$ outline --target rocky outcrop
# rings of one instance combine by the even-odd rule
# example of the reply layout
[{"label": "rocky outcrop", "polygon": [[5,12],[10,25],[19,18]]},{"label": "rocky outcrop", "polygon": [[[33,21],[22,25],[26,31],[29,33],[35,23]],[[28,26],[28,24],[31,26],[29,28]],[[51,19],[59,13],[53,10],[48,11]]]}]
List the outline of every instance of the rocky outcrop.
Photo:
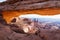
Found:
[{"label": "rocky outcrop", "polygon": [[3,17],[2,12],[2,10],[0,10],[0,23],[5,24],[6,26],[7,23]]},{"label": "rocky outcrop", "polygon": [[0,40],[60,40],[60,30],[59,29],[57,30],[53,30],[45,29],[41,29],[35,34],[30,34],[18,33],[10,29],[10,26],[8,26],[0,24]]},{"label": "rocky outcrop", "polygon": [[59,1],[55,0],[46,0],[48,1],[44,0],[31,0],[33,1],[29,0],[27,1],[17,0],[19,1],[15,0],[17,1],[8,1],[0,3],[0,9],[5,10],[3,11],[10,10],[25,10],[30,9],[28,10],[37,9],[50,8],[60,8],[60,1],[58,0]]},{"label": "rocky outcrop", "polygon": [[[35,25],[38,29],[38,31],[36,33],[32,34],[31,34],[20,32],[19,31],[17,27],[18,26],[12,25],[7,24],[9,25],[5,25],[1,23],[0,24],[0,40],[60,40],[60,29],[58,29],[60,28],[56,29],[52,28],[54,29],[49,28],[49,27],[48,25],[50,24],[45,25],[46,26],[42,25],[45,27],[48,27],[48,28],[44,28],[42,27],[41,22],[39,25],[39,23],[35,21]],[[53,25],[50,26],[51,28],[52,26]],[[14,30],[12,30],[13,27]],[[13,22],[14,22],[14,21],[13,20]],[[21,23],[21,22],[20,21],[20,23]],[[14,31],[15,30],[17,31]]]}]

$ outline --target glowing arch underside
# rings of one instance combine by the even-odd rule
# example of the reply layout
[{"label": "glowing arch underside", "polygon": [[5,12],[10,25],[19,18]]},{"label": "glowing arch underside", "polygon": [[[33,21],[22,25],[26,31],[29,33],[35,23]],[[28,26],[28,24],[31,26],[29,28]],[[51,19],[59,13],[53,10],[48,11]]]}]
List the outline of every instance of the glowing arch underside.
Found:
[{"label": "glowing arch underside", "polygon": [[53,8],[55,9],[50,8],[52,9],[43,9],[39,10],[41,9],[37,10],[28,10],[22,11],[24,10],[20,11],[22,10],[14,11],[5,11],[3,12],[3,16],[4,18],[7,22],[8,24],[10,22],[12,17],[14,17],[25,14],[33,14],[46,15],[53,15],[60,14],[60,8],[57,9]]}]

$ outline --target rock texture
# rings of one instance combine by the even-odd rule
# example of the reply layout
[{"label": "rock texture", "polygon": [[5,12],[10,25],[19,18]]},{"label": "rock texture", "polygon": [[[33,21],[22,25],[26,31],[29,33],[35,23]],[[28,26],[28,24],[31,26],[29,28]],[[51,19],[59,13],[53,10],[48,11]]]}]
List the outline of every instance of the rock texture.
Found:
[{"label": "rock texture", "polygon": [[[34,21],[32,21],[31,19],[28,19],[28,18],[20,18],[20,17],[13,18],[12,21],[9,24],[11,24],[12,28],[14,30],[14,27],[13,26],[15,25],[18,31],[19,30],[19,31],[23,31],[24,33],[33,34],[36,33],[38,31],[38,28],[34,25]],[[13,25],[13,26],[12,25]],[[15,30],[16,31],[16,30]]]},{"label": "rock texture", "polygon": [[[46,27],[46,25],[40,25],[42,24],[35,21],[35,26],[37,26],[38,30],[35,34],[28,34],[15,31],[12,30],[10,25],[5,25],[1,23],[0,24],[0,40],[60,40],[60,29],[57,29],[51,30],[51,28],[49,30],[49,27],[51,27],[54,25],[48,26],[48,23]],[[16,30],[17,29],[16,26],[12,26],[16,28],[13,28]],[[46,28],[47,26],[48,28]],[[43,26],[44,26],[44,27],[43,28]]]},{"label": "rock texture", "polygon": [[25,1],[21,0],[14,0],[16,1],[12,0],[7,0],[7,1],[0,3],[0,9],[4,10],[2,11],[11,10],[25,10],[30,9],[28,10],[36,9],[49,8],[60,8],[60,1],[58,0],[23,0]]}]

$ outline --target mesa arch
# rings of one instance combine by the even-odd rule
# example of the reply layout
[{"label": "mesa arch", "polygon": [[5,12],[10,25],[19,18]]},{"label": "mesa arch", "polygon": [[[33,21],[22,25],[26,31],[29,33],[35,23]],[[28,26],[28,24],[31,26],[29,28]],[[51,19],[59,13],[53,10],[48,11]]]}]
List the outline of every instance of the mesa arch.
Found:
[{"label": "mesa arch", "polygon": [[44,1],[36,0],[32,1],[30,0],[24,1],[26,0],[21,1],[17,0],[13,1],[15,0],[11,1],[7,1],[3,2],[0,3],[0,8],[3,12],[2,11],[3,17],[7,22],[10,22],[11,18],[14,17],[25,14],[33,14],[46,15],[53,15],[60,14],[60,1],[55,0],[57,1],[47,0],[48,1],[42,0]]},{"label": "mesa arch", "polygon": [[46,15],[55,15],[60,14],[60,9],[47,9],[39,10],[41,9],[37,10],[28,10],[22,11],[24,10],[20,11],[5,11],[3,12],[3,16],[4,18],[7,22],[8,24],[11,20],[11,18],[16,17],[20,15],[27,14],[33,14]]}]

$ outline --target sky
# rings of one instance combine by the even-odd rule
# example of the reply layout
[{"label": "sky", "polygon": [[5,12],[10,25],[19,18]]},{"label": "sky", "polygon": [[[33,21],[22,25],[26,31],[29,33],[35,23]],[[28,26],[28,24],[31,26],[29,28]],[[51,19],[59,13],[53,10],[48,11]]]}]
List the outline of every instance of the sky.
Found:
[{"label": "sky", "polygon": [[7,1],[5,0],[0,0],[0,2]]},{"label": "sky", "polygon": [[51,18],[60,19],[60,14],[58,15],[54,15],[50,16],[46,15],[48,16],[44,16],[36,14],[28,14],[19,16],[20,17],[32,18]]}]

